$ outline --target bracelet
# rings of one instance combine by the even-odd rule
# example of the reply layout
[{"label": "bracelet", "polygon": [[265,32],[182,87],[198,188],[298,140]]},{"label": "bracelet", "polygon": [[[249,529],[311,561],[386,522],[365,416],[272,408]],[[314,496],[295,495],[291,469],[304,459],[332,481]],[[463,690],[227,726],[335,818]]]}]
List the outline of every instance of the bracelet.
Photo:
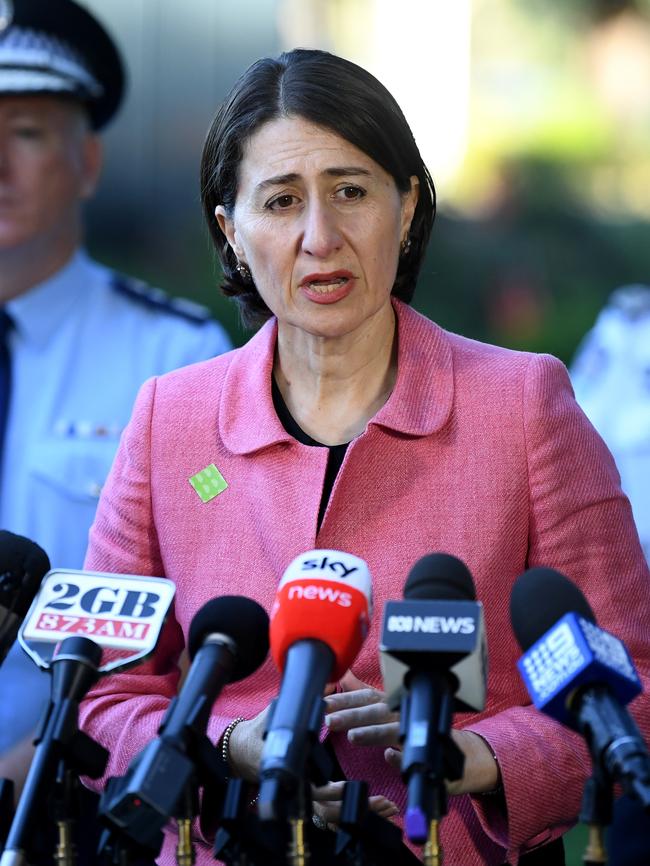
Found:
[{"label": "bracelet", "polygon": [[231,736],[236,726],[241,722],[247,720],[243,717],[237,717],[227,725],[223,733],[221,743],[221,756],[222,760],[228,768],[230,768],[229,761],[229,744]]},{"label": "bracelet", "polygon": [[[247,720],[243,717],[238,717],[231,721],[224,731],[221,742],[221,757],[228,769],[230,769],[229,760],[229,742],[232,734],[237,725],[242,722]],[[259,798],[259,794],[249,802],[249,807],[253,807]]]}]

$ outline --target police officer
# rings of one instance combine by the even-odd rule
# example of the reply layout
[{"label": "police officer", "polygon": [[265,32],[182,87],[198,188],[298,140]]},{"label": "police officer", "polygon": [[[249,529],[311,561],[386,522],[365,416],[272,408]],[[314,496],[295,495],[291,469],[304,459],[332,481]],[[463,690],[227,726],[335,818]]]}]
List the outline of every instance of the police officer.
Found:
[{"label": "police officer", "polygon": [[621,477],[622,486],[631,503],[635,520],[646,558],[650,559],[650,286],[636,284],[621,287],[614,292],[579,348],[571,368],[571,376],[578,402],[601,435],[615,458]]},{"label": "police officer", "polygon": [[[47,552],[54,567],[80,568],[100,491],[139,386],[148,377],[228,350],[231,346],[223,328],[190,302],[170,301],[163,294],[92,261],[82,247],[82,203],[93,194],[101,169],[101,145],[97,134],[112,119],[123,97],[124,73],[119,53],[106,31],[86,10],[69,0],[0,0],[0,526],[37,541]],[[0,671],[0,754],[32,732],[48,694],[49,680],[15,647]],[[0,777],[7,767],[0,762]]]}]

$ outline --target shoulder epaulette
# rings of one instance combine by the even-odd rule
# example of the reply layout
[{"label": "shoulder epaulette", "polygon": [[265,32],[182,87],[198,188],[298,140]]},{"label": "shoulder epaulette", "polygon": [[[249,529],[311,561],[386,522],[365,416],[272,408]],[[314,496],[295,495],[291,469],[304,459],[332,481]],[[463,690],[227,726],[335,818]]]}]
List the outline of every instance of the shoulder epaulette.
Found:
[{"label": "shoulder epaulette", "polygon": [[161,289],[153,287],[143,281],[118,273],[114,273],[111,280],[111,288],[118,293],[144,306],[179,317],[197,324],[205,323],[211,319],[212,315],[209,309],[189,299],[170,296]]}]

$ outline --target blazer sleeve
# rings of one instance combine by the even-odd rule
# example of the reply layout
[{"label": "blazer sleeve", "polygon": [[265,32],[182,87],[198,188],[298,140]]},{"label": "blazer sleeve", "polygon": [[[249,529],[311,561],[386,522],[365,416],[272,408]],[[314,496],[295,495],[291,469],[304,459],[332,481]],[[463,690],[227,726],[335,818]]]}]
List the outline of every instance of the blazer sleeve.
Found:
[{"label": "blazer sleeve", "polygon": [[[143,385],[136,401],[131,419],[124,433],[112,468],[101,496],[96,518],[90,532],[89,544],[84,568],[115,573],[165,576],[152,507],[150,476],[151,456],[151,430],[156,391],[155,377]],[[145,662],[131,669],[101,678],[80,706],[80,726],[110,751],[110,756],[105,777],[91,784],[99,789],[107,777],[123,775],[134,757],[156,736],[164,713],[178,689],[180,674],[178,661],[185,642],[183,633],[171,609],[154,654]],[[216,740],[230,720],[214,714],[210,720],[208,734]]]},{"label": "blazer sleeve", "polygon": [[[120,573],[165,576],[152,515],[150,484],[151,419],[156,390],[156,379],[150,379],[142,386],[101,496],[94,524],[91,528],[84,568],[93,570]],[[176,689],[180,675],[177,662],[182,646],[182,634],[171,611],[155,652],[147,661],[128,671],[101,678],[82,703],[80,709],[80,726],[108,749],[110,754],[106,776],[119,776],[125,773],[133,756],[155,736],[163,714]]]},{"label": "blazer sleeve", "polygon": [[[620,488],[620,480],[612,456],[575,401],[566,368],[552,356],[538,355],[530,357],[523,384],[521,414],[527,458],[529,497],[529,539],[527,567],[548,566],[561,571],[579,586],[593,609],[599,625],[622,639],[633,657],[646,691],[628,706],[647,741],[650,731],[648,684],[650,669],[650,646],[648,640],[650,577],[633,520],[630,505]],[[512,863],[520,851],[552,840],[568,830],[579,813],[583,787],[592,767],[590,757],[581,737],[530,706],[514,706],[466,727],[481,735],[490,744],[500,764],[507,810],[492,796],[478,796],[471,798],[482,826],[491,838],[507,847]]]}]

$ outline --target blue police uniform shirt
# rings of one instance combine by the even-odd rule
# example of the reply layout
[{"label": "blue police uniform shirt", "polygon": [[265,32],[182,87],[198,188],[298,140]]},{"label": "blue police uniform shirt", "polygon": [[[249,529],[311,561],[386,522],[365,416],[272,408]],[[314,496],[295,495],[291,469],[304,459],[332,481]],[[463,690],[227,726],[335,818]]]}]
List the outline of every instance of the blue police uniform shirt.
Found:
[{"label": "blue police uniform shirt", "polygon": [[650,288],[638,285],[621,288],[615,292],[579,348],[570,370],[576,398],[614,456],[620,474],[623,489],[630,500],[636,525],[646,557],[650,562]]},{"label": "blue police uniform shirt", "polygon": [[[232,347],[225,330],[194,303],[169,299],[162,293],[93,262],[83,251],[78,251],[67,265],[53,277],[5,305],[15,324],[10,337],[12,364],[11,400],[0,472],[0,526],[38,542],[49,556],[53,568],[81,568],[98,499],[138,390],[147,378],[227,351]],[[0,669],[0,753],[31,732],[37,722],[49,693],[49,676],[40,671],[16,644]]]}]

